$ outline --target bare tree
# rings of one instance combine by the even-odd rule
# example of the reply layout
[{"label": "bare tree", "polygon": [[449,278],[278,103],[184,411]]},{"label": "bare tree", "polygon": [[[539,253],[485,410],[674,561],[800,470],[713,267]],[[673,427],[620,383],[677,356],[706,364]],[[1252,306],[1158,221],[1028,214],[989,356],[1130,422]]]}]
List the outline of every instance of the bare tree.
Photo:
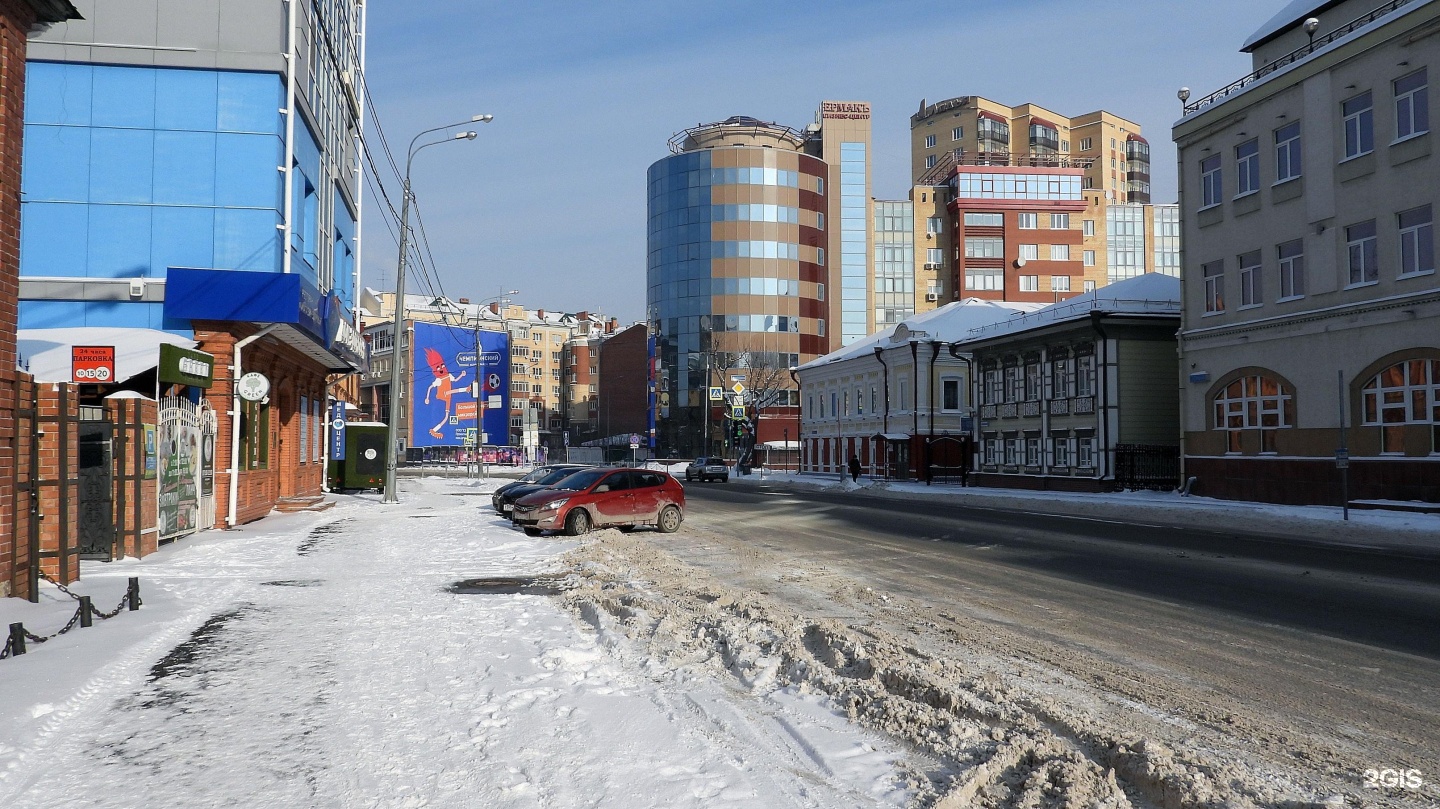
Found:
[{"label": "bare tree", "polygon": [[789,403],[794,385],[789,372],[793,355],[776,351],[764,334],[752,333],[722,332],[712,336],[712,368],[717,378],[728,383],[732,376],[744,376],[743,384],[747,390],[747,404],[757,411],[767,408]]}]

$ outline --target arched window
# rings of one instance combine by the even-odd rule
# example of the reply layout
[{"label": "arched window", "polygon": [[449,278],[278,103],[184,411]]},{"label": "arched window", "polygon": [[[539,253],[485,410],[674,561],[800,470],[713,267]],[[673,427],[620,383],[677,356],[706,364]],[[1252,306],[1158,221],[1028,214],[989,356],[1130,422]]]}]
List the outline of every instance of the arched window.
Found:
[{"label": "arched window", "polygon": [[1227,431],[1227,453],[1241,452],[1241,434],[1243,430],[1256,429],[1261,433],[1261,452],[1275,452],[1275,436],[1277,430],[1294,426],[1293,392],[1274,378],[1262,375],[1250,375],[1234,380],[1217,394],[1213,402],[1215,429]]},{"label": "arched window", "polygon": [[1398,363],[1385,369],[1367,382],[1362,389],[1363,425],[1381,427],[1381,452],[1400,454],[1406,452],[1404,425],[1430,425],[1427,451],[1440,454],[1440,360],[1417,359]]}]

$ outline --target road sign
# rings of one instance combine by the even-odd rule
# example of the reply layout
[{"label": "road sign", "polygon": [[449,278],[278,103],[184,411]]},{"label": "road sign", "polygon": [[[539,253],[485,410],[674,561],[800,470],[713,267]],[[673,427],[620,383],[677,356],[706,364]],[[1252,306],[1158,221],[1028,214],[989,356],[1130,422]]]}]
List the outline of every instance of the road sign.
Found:
[{"label": "road sign", "polygon": [[638,449],[640,445],[641,441],[641,437],[637,434],[630,434],[630,449]]},{"label": "road sign", "polygon": [[744,385],[737,381],[731,388],[734,393],[738,395],[743,395],[746,389]]},{"label": "road sign", "polygon": [[724,397],[724,391],[722,387],[709,387],[709,399],[712,401],[721,401]]},{"label": "road sign", "polygon": [[745,418],[745,406],[732,406],[731,411],[731,419],[740,420]]},{"label": "road sign", "polygon": [[1335,457],[1336,467],[1339,469],[1343,469],[1348,468],[1349,462],[1349,453],[1348,448],[1340,448],[1335,450]]}]

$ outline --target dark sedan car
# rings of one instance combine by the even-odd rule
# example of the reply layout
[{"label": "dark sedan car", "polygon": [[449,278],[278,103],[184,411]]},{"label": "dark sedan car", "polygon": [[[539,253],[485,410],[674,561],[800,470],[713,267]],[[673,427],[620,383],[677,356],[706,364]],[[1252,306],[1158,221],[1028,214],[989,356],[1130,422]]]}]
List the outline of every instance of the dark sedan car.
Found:
[{"label": "dark sedan car", "polygon": [[683,485],[663,471],[630,468],[612,469],[596,468],[575,473],[553,487],[538,491],[517,500],[511,519],[523,528],[527,535],[537,536],[547,530],[561,530],[572,536],[584,534],[594,527],[618,527],[625,532],[641,525],[654,525],[662,533],[676,532],[683,520],[685,497]]},{"label": "dark sedan car", "polygon": [[499,515],[508,516],[514,502],[526,494],[536,491],[560,480],[576,472],[590,467],[582,464],[552,464],[546,466],[538,467],[518,480],[499,487],[492,495],[492,505]]}]

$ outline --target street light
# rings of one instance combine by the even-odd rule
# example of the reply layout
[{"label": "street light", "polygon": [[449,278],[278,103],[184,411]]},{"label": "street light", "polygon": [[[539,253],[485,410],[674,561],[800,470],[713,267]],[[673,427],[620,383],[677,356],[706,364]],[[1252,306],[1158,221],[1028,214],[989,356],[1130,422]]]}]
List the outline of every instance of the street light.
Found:
[{"label": "street light", "polygon": [[388,450],[383,503],[398,503],[396,476],[398,457],[398,427],[400,415],[400,390],[404,357],[402,351],[405,315],[404,291],[408,243],[408,216],[413,197],[411,189],[411,169],[414,158],[419,151],[434,145],[462,140],[474,140],[478,134],[474,130],[457,133],[451,137],[416,145],[423,135],[471,123],[488,123],[493,120],[493,114],[474,115],[468,120],[425,130],[417,134],[410,143],[404,175],[399,250],[395,295],[392,358],[389,397],[389,422],[387,432]]},{"label": "street light", "polygon": [[[487,303],[494,302],[509,303],[508,296],[519,294],[519,290],[510,290],[493,297],[482,300],[477,305],[476,316],[473,325],[474,349],[474,377],[476,408],[476,445],[475,450],[479,472],[482,478],[486,475],[482,451],[483,443],[481,439],[484,430],[485,388],[481,373],[480,312]],[[507,332],[507,347],[509,341]]]}]

